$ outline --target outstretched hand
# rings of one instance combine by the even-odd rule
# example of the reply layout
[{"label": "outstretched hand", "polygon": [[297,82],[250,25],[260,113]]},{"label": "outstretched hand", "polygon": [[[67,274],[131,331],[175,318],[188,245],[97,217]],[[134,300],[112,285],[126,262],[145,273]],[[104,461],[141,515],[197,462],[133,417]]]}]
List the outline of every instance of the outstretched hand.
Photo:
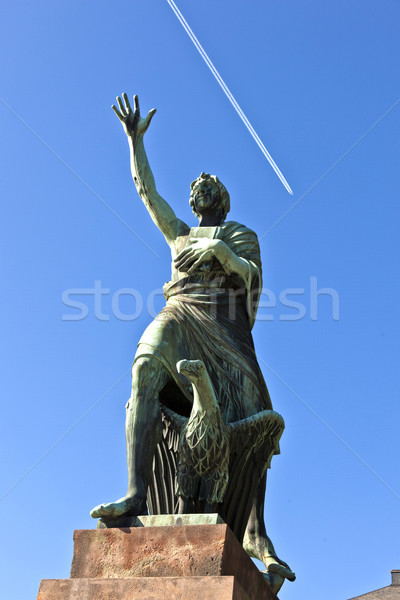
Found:
[{"label": "outstretched hand", "polygon": [[122,96],[124,103],[119,96],[116,98],[119,107],[119,111],[115,105],[112,105],[112,108],[122,124],[126,134],[131,137],[144,134],[148,128],[152,118],[157,110],[155,109],[151,109],[146,118],[142,119],[140,115],[139,101],[137,95],[134,95],[134,110],[132,110],[127,94],[123,92]]}]

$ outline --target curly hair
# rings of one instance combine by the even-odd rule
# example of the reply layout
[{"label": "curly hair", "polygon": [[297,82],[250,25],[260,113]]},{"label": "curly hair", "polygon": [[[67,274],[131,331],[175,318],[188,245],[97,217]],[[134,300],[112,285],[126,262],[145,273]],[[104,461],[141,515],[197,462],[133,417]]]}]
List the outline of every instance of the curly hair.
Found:
[{"label": "curly hair", "polygon": [[220,200],[220,207],[222,212],[222,216],[224,221],[230,209],[230,197],[228,191],[218,178],[217,176],[202,172],[198,178],[191,183],[191,190],[189,202],[193,212],[197,218],[201,216],[196,212],[195,208],[194,195],[197,187],[200,182],[203,182],[208,180],[214,184],[217,188],[219,192]]}]

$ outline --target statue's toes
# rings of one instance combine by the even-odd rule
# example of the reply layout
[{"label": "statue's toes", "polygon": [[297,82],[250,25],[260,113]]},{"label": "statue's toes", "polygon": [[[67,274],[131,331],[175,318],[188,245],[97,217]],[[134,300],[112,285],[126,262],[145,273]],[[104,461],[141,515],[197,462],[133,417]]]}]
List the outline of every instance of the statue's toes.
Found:
[{"label": "statue's toes", "polygon": [[272,563],[268,565],[268,571],[286,579],[290,581],[295,581],[296,577],[295,573],[287,566],[287,567],[282,565],[278,563]]},{"label": "statue's toes", "polygon": [[97,518],[101,517],[101,513],[102,505],[98,505],[90,511],[90,514],[92,518]]},{"label": "statue's toes", "polygon": [[95,507],[90,513],[93,518],[109,517],[109,518],[114,516],[115,509],[115,505],[112,503],[108,503],[110,504],[102,504]]}]

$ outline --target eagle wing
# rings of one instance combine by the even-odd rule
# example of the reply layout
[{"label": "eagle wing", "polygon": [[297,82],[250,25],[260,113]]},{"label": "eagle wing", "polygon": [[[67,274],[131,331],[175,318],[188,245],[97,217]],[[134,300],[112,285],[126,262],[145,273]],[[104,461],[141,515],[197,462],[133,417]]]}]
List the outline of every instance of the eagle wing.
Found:
[{"label": "eagle wing", "polygon": [[264,468],[265,462],[268,469],[270,466],[272,455],[280,453],[279,445],[279,441],[285,426],[282,416],[278,413],[272,410],[264,410],[249,417],[229,424],[231,452],[237,454],[249,449],[262,461]]},{"label": "eagle wing", "polygon": [[222,510],[225,519],[240,541],[242,540],[259,483],[270,464],[273,455],[279,453],[279,441],[284,429],[284,422],[282,416],[271,410],[264,410],[248,418],[228,424],[230,435],[230,447],[229,480],[223,503]]},{"label": "eagle wing", "polygon": [[152,477],[149,485],[147,499],[148,508],[150,514],[176,514],[178,510],[178,498],[176,494],[177,486],[176,477],[178,454],[178,450],[180,435],[187,422],[188,419],[180,415],[164,406],[161,407],[162,416],[163,430],[162,439],[156,447],[153,463]]}]

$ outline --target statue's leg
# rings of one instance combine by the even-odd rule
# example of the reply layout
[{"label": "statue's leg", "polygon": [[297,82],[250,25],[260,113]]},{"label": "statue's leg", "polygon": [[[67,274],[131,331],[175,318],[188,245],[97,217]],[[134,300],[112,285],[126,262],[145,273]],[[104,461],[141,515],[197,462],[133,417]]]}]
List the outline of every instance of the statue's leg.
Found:
[{"label": "statue's leg", "polygon": [[126,427],[125,425],[127,451],[128,487],[127,495],[140,497],[145,501],[152,471],[152,466],[155,449],[162,436],[162,427],[161,412],[159,402],[159,394],[169,378],[168,373],[163,365],[156,359],[149,357],[141,357],[135,362],[132,372],[132,394],[126,408]]},{"label": "statue's leg", "polygon": [[147,514],[146,504],[147,488],[151,477],[153,457],[157,443],[161,440],[162,428],[161,414],[158,397],[161,390],[169,378],[168,372],[159,361],[151,357],[140,357],[135,363],[132,370],[132,394],[126,406],[126,423],[125,427],[126,435],[128,478],[128,488],[126,496],[114,502],[97,506],[91,512],[92,517],[96,518],[101,517],[108,519],[113,519],[123,516]]},{"label": "statue's leg", "polygon": [[250,515],[243,541],[243,546],[246,551],[251,557],[259,559],[266,566],[271,582],[275,588],[275,593],[279,590],[285,578],[294,581],[296,575],[285,562],[278,558],[271,540],[267,534],[264,519],[264,504],[266,485],[266,473],[260,481]]}]

